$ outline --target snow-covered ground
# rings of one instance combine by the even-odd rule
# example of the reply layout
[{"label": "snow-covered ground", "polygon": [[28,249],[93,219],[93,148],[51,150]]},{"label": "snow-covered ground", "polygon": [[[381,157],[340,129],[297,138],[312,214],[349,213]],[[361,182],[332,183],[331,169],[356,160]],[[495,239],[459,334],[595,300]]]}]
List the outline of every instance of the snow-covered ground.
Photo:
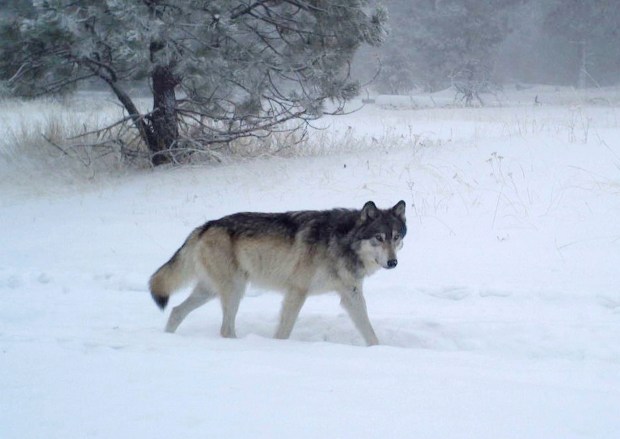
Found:
[{"label": "snow-covered ground", "polygon": [[[180,169],[157,170],[63,186],[46,185],[46,173],[32,173],[30,183],[17,187],[3,178],[0,200],[0,438],[412,438],[541,438],[617,438],[620,424],[620,107],[582,105],[518,105],[476,109],[391,110],[375,104],[349,116],[320,121],[325,130],[313,133],[314,141],[341,151],[289,158],[275,157]],[[174,336],[163,332],[166,317],[152,302],[145,285],[150,274],[174,252],[193,228],[210,219],[241,210],[267,211],[362,206],[368,199],[385,208],[403,198],[408,204],[408,234],[396,270],[378,272],[365,283],[369,314],[382,345],[367,349],[333,294],[309,298],[289,341],[272,340],[281,296],[250,288],[240,310],[236,341],[218,337],[221,312],[213,302],[191,314]],[[5,127],[17,123],[14,112],[0,115]],[[173,296],[173,306],[186,295]]]}]

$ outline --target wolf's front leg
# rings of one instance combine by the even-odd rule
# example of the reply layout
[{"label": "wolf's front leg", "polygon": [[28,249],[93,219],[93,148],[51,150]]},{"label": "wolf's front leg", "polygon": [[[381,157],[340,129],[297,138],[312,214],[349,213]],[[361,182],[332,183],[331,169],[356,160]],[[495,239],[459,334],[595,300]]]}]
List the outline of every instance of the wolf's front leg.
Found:
[{"label": "wolf's front leg", "polygon": [[282,306],[279,325],[274,338],[281,339],[285,339],[289,338],[296,320],[307,296],[307,291],[298,290],[294,289],[290,289],[285,295]]},{"label": "wolf's front leg", "polygon": [[367,309],[361,286],[356,286],[352,288],[344,290],[340,292],[341,298],[341,304],[348,313],[354,324],[361,334],[369,346],[380,344],[368,317]]}]

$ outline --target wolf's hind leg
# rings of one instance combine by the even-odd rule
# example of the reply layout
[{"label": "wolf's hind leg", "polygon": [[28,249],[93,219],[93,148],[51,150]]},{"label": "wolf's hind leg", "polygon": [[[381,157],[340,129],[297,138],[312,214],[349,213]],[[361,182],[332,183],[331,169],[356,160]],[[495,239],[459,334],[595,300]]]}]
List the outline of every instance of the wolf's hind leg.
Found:
[{"label": "wolf's hind leg", "polygon": [[289,290],[285,295],[282,306],[279,325],[274,338],[281,339],[285,339],[289,338],[300,311],[305,301],[307,294],[305,291],[293,290]]},{"label": "wolf's hind leg", "polygon": [[173,308],[166,326],[166,332],[173,333],[189,313],[208,302],[210,300],[216,296],[209,287],[202,282],[199,282],[193,290],[189,297],[179,305]]},{"label": "wolf's hind leg", "polygon": [[375,345],[380,344],[370,322],[364,297],[362,293],[361,287],[356,287],[351,290],[343,291],[341,293],[341,304],[346,310],[356,327],[362,335],[367,345]]}]

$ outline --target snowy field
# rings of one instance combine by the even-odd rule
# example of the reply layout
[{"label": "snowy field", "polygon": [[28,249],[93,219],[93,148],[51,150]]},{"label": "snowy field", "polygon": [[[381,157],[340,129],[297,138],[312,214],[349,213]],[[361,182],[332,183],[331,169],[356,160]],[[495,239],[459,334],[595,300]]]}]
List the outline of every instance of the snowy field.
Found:
[{"label": "snowy field", "polygon": [[[315,154],[261,158],[179,169],[160,169],[58,184],[53,178],[56,169],[31,171],[18,185],[8,178],[0,178],[0,439],[74,438],[312,438],[529,439],[618,438],[620,428],[620,108],[604,101],[556,99],[542,91],[539,98],[543,105],[533,106],[535,91],[524,92],[521,101],[489,108],[471,109],[442,108],[418,110],[371,104],[354,114],[319,122],[325,130],[312,132]],[[167,318],[153,303],[145,285],[151,273],[173,253],[196,225],[232,212],[360,207],[370,199],[385,208],[406,200],[409,230],[396,270],[379,272],[365,282],[369,314],[382,345],[368,349],[333,295],[313,296],[307,301],[289,341],[273,340],[281,296],[250,288],[239,312],[236,341],[219,338],[220,308],[213,302],[191,314],[174,336],[162,332]],[[3,105],[0,120],[5,139],[23,117],[37,118],[36,107]],[[79,109],[84,117],[97,117],[96,105]],[[0,173],[11,173],[6,148]],[[185,298],[185,292],[171,298],[173,306]]]}]

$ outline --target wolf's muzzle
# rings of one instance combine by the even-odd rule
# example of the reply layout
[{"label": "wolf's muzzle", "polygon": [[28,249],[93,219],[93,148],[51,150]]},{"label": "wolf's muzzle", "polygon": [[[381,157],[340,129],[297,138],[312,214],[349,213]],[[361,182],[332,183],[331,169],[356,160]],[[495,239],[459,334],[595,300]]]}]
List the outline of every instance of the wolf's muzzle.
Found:
[{"label": "wolf's muzzle", "polygon": [[393,268],[397,266],[397,259],[387,260],[387,268],[389,269]]}]

